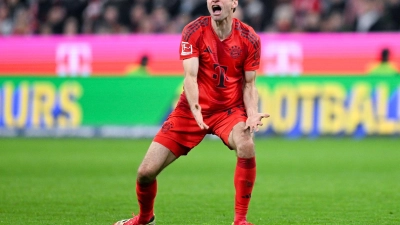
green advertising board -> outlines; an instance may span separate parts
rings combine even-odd
[[[0,136],[91,136],[134,137],[153,136],[173,108],[182,91],[183,77],[132,77],[110,78],[106,77],[88,78],[0,78]],[[260,100],[259,109],[272,115],[265,122],[258,135],[267,135],[276,134],[289,136],[352,135],[360,136],[369,135],[395,135],[400,133],[400,77],[381,78],[377,77],[257,77],[257,84]]]

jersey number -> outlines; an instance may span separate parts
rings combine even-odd
[[[213,79],[216,79],[217,81],[217,87],[220,88],[226,88],[225,83],[226,80],[228,80],[227,76],[226,78],[227,66],[220,65],[218,64],[213,64],[215,73],[212,75]]]

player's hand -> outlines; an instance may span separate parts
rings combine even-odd
[[[191,109],[193,115],[198,125],[202,130],[206,130],[210,128],[209,127],[208,125],[204,123],[203,118],[201,111],[201,106],[199,104],[195,104]]]
[[[261,121],[263,118],[267,118],[271,116],[270,115],[265,113],[257,113],[248,117],[248,119],[246,121],[246,125],[244,129],[244,130],[249,129],[251,133],[256,132],[259,130],[258,126],[262,126],[263,125]]]

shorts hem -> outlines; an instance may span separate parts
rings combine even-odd
[[[226,146],[231,150],[233,150],[233,149],[229,144],[229,136],[232,131],[234,126],[238,124],[240,122],[246,122],[246,119],[248,118],[240,117],[230,122],[226,129],[223,130],[221,137],[221,139]],[[226,135],[226,132],[229,128],[229,131]],[[226,137],[226,142],[225,140]]]
[[[187,155],[190,150],[190,148],[183,145],[170,138],[164,136],[158,135],[156,135],[153,141],[158,143],[164,146],[172,152],[177,158],[183,155]]]

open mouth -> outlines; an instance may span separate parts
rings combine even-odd
[[[219,14],[219,12],[220,14],[222,10],[220,6],[216,5],[213,5],[212,8],[213,13]]]

